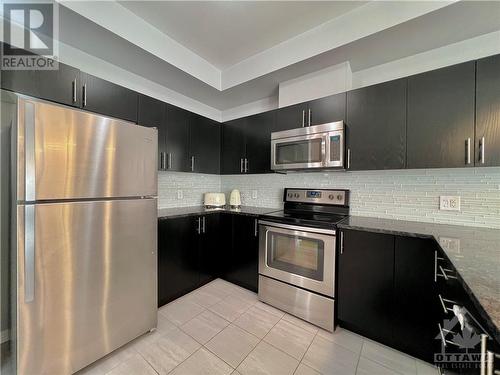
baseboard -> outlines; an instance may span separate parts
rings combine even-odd
[[[10,330],[6,329],[8,330],[5,330],[1,331],[0,342],[1,343],[7,342],[9,340],[10,336]]]

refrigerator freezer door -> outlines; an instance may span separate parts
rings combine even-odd
[[[17,151],[17,201],[26,201],[93,198],[157,196],[157,129],[142,127],[134,124],[28,98],[20,97],[18,103],[18,123],[16,135]]]
[[[17,344],[18,374],[70,374],[80,369],[156,326],[157,322],[157,254],[157,203],[155,198],[143,199],[64,203],[52,203],[17,206],[18,231],[17,236]]]

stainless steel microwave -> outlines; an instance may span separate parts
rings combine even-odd
[[[344,169],[345,129],[343,121],[339,121],[325,124],[271,133],[271,169],[279,171],[311,169]]]

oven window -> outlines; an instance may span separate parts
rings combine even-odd
[[[322,161],[322,138],[318,138],[314,139],[279,143],[276,144],[276,164],[280,165],[285,164],[305,163],[320,162]]]
[[[322,240],[269,231],[267,233],[268,238],[267,247],[267,265],[270,267],[302,276],[323,282],[324,244]]]

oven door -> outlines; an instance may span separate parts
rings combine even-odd
[[[274,170],[301,169],[312,168],[323,168],[326,152],[326,139],[323,132],[318,134],[307,135],[271,140],[271,169]]]
[[[259,221],[259,274],[266,276],[315,292],[334,298],[335,241],[335,230],[320,229],[282,224],[264,221]]]

